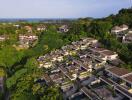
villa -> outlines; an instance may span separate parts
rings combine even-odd
[[[94,55],[97,57],[101,58],[104,60],[113,60],[117,59],[118,55],[117,53],[104,48],[89,48],[89,49],[92,53]],[[99,57],[99,56],[100,56],[101,57]]]
[[[55,83],[58,84],[62,83],[62,81],[64,77],[62,76],[65,76],[61,73],[56,73],[51,75],[50,76],[51,80]]]
[[[123,38],[122,42],[125,43],[132,43],[132,32],[127,32],[129,33],[124,35],[126,36],[123,36]]]
[[[32,33],[32,27],[27,25],[28,26],[24,26],[24,28],[28,33]]]
[[[8,38],[8,37],[4,35],[0,35],[0,42],[4,41],[10,38]]]
[[[63,82],[61,85],[61,89],[64,93],[65,92],[74,87],[74,84],[72,82],[66,81],[68,82]]]
[[[19,37],[20,40],[25,40],[23,39],[27,40],[25,39],[29,40],[33,40],[31,41],[38,39],[38,36],[31,34],[23,34],[25,35],[20,34]]]
[[[114,67],[109,68],[105,69],[104,76],[102,76],[100,77],[101,81],[102,81],[111,86],[115,88],[113,89],[119,92],[129,98],[131,99],[129,100],[132,100],[132,79],[131,81],[132,72],[126,69],[122,68]]]
[[[124,33],[124,32],[128,30],[130,28],[126,25],[124,24],[120,26],[116,26],[111,29],[111,33],[117,36],[118,37],[122,36]]]
[[[117,59],[118,55],[117,53],[109,50],[107,50],[100,53],[108,60],[113,60]]]
[[[98,94],[93,93],[91,90],[86,87],[82,87],[81,90],[89,99],[90,100],[100,100],[97,95]]]
[[[63,92],[67,97],[75,93],[75,90],[74,92],[67,96],[67,92],[71,91],[75,87],[73,82],[75,81],[84,86],[83,88],[79,88],[82,93],[92,100],[94,99],[107,98],[114,98],[111,91],[105,86],[106,84],[112,86],[114,91],[117,91],[124,96],[131,98],[132,88],[132,81],[131,77],[132,75],[131,71],[129,71],[125,69],[116,67],[112,67],[108,65],[107,61],[114,61],[118,58],[118,54],[117,53],[107,49],[99,47],[94,46],[94,45],[91,47],[92,44],[96,44],[97,42],[96,40],[92,39],[88,38],[90,39],[83,39],[79,41],[75,42],[74,43],[73,41],[71,45],[63,46],[59,51],[58,49],[51,52],[42,56],[41,56],[37,59],[40,65],[39,68],[49,68],[50,72],[48,70],[48,75],[45,75],[45,80],[47,84],[51,83],[51,82],[60,87]],[[99,84],[103,82],[105,84],[104,87],[95,88],[95,93],[88,86],[88,89],[86,85],[88,85]],[[99,72],[99,79],[96,75],[95,77],[92,73],[95,72]],[[81,48],[82,45],[87,45],[87,46],[83,51]],[[76,55],[74,57],[72,53],[74,52],[76,51]],[[79,47],[79,51],[78,49],[77,51],[75,47]],[[100,96],[96,95],[96,93],[100,94]],[[107,92],[105,94],[103,91]],[[102,91],[102,92],[101,94],[100,91]],[[86,42],[89,41],[88,43]]]
[[[39,59],[37,59],[40,64],[39,68],[43,67],[47,68],[52,67],[53,64],[54,66],[54,63],[63,61],[64,59],[64,57],[72,55],[70,56],[78,54],[77,53],[77,51],[82,50],[83,50],[87,49],[90,44],[98,43],[97,42],[97,40],[92,38],[83,38],[85,39],[80,39],[80,41],[72,42],[72,44],[70,45],[63,46],[60,50],[56,50],[51,52],[50,53],[43,56],[39,57]]]
[[[37,39],[38,41],[38,36],[37,36],[33,34],[23,34],[25,35],[21,34],[19,36],[19,44],[23,46],[24,45],[30,46],[28,45],[33,44]]]
[[[41,67],[47,68],[51,68],[53,65],[53,63],[51,62],[42,61],[44,62],[39,62],[39,68],[43,68]]]
[[[38,26],[37,27],[37,31],[45,31],[46,30],[46,26],[44,25],[40,25]]]
[[[59,29],[59,33],[60,32],[64,33],[63,32],[65,33],[69,31],[68,26],[66,25],[61,25],[63,26],[59,27],[58,31]]]
[[[124,24],[119,27],[123,30],[121,31],[125,31],[129,29],[130,28],[126,25]]]

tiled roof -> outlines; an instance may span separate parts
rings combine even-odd
[[[132,83],[132,74],[129,75],[123,78],[125,79],[125,80]]]
[[[120,77],[129,73],[130,73],[130,71],[126,69],[117,67],[113,67],[106,70]]]
[[[113,30],[120,30],[122,29],[118,26],[116,26],[111,29]]]
[[[90,50],[97,52],[102,52],[108,50],[104,48],[91,48]]]
[[[128,26],[124,24],[119,27],[121,28],[128,28]]]
[[[50,82],[51,81],[50,77],[46,74],[44,74],[43,78],[47,81],[45,82]]]
[[[107,55],[114,55],[115,53],[115,52],[108,50],[106,51],[101,52],[102,54]]]

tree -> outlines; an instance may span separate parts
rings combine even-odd
[[[11,66],[12,66],[17,62],[19,62],[22,58],[24,54],[22,51],[18,52],[17,50],[16,52],[16,49],[10,46],[7,46],[3,48],[0,50],[0,66],[5,66],[3,67],[11,68]]]
[[[9,89],[15,85],[18,79],[24,75],[27,71],[27,69],[22,69],[18,71],[14,74],[14,75],[6,80],[6,84]]]
[[[34,58],[29,58],[27,61],[27,62],[24,67],[25,67],[30,70],[38,68],[39,65],[38,64],[37,60]]]
[[[111,29],[112,25],[110,22],[97,21],[92,23],[91,22],[90,31],[90,32],[96,36],[98,36],[102,38],[109,36],[108,35],[109,30]]]
[[[58,90],[58,88],[56,87],[51,87],[47,88],[47,89],[44,93],[43,98],[42,96],[41,100],[62,100],[62,96]]]

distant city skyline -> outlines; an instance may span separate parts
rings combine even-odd
[[[124,8],[128,8],[132,6],[131,1],[132,0],[0,0],[0,18],[78,18],[91,17],[98,18],[105,17],[111,14],[116,14],[120,9]]]

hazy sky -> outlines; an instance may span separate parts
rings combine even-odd
[[[127,8],[131,6],[130,0],[0,0],[0,18],[71,18],[88,17],[104,17],[109,15],[113,13],[117,13],[119,9],[123,8]]]

